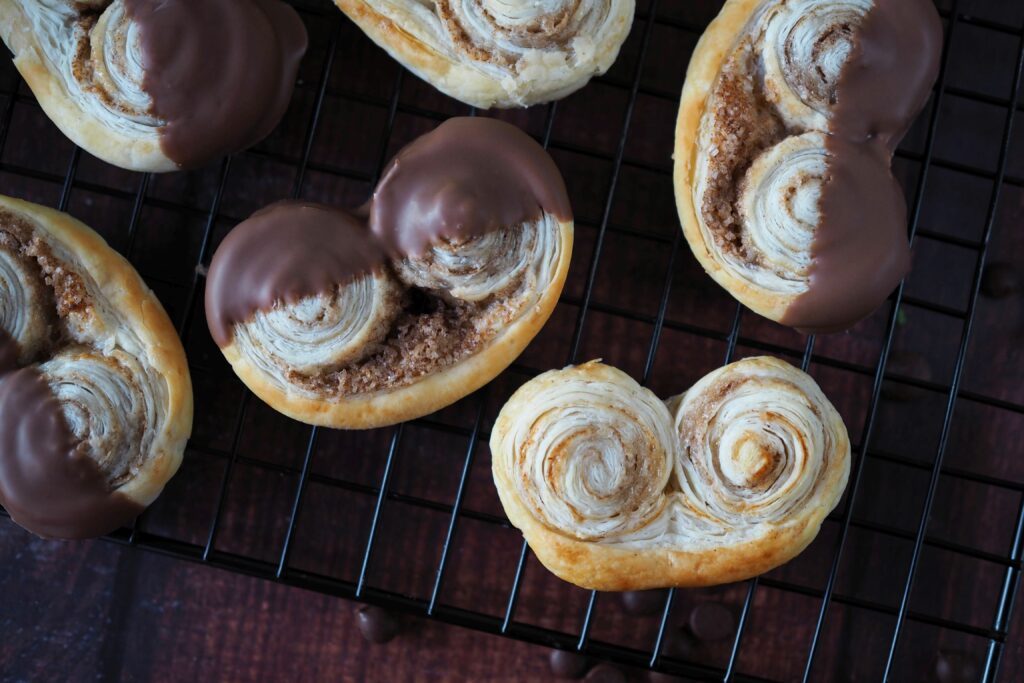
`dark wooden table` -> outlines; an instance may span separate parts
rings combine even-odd
[[[545,648],[416,619],[405,619],[398,638],[382,646],[367,643],[356,628],[353,603],[128,549],[100,541],[70,544],[40,541],[4,522],[0,528],[0,556],[5,559],[0,581],[0,681],[268,681],[507,681],[542,680],[549,675]]]

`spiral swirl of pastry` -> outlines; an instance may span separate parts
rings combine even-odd
[[[585,85],[591,77],[604,73],[614,61],[630,29],[634,10],[634,0],[544,0],[535,3],[524,0],[434,0],[424,3],[411,0],[335,0],[341,9],[381,46],[418,75],[451,96],[480,108],[527,106],[563,97]]]
[[[50,336],[50,317],[45,307],[33,302],[47,301],[48,295],[38,273],[20,252],[20,245],[8,236],[0,234],[0,328],[17,343],[17,361],[22,364],[28,363],[48,345]]]
[[[805,517],[807,512],[833,506],[845,483],[849,448],[847,433],[839,416],[810,377],[782,361],[766,358],[738,362],[709,374],[682,396],[675,410],[675,423],[684,456],[676,463],[677,479],[686,501],[701,501],[695,510],[719,523],[725,537],[748,538],[760,525],[792,523]]]
[[[438,291],[455,299],[473,302],[485,301],[493,296],[511,292],[521,287],[538,285],[546,272],[550,272],[558,255],[560,238],[558,221],[552,215],[546,215],[538,221],[507,229],[492,232],[466,239],[442,240],[431,245],[426,254],[397,261],[395,267],[399,278],[408,285]]]
[[[336,288],[332,293],[306,297],[295,303],[282,303],[267,311],[257,311],[251,321],[236,326],[235,335],[239,349],[248,356],[284,369],[306,374],[329,371],[366,357],[387,334],[391,324],[401,309],[402,293],[385,269]]]
[[[744,236],[757,258],[754,263],[742,262],[726,251],[722,259],[734,262],[737,273],[763,289],[784,295],[802,291],[807,288],[808,270],[811,263],[811,246],[819,219],[819,202],[821,189],[828,172],[824,133],[813,132],[786,138],[757,157],[746,173],[740,187],[739,210],[744,222]]]
[[[38,368],[58,401],[71,432],[88,455],[97,463],[112,485],[116,486],[137,472],[141,454],[147,453],[155,437],[155,428],[162,422],[162,390],[136,358],[117,349],[108,356],[86,348],[71,347],[63,350]]]
[[[510,459],[503,463],[521,499],[546,525],[579,539],[591,541],[616,537],[643,527],[663,511],[666,504],[665,488],[677,456],[670,413],[659,399],[618,370],[596,363],[547,374],[535,380],[526,396],[517,396],[519,408],[498,426],[501,437],[491,451]]]
[[[501,61],[515,60],[523,56],[527,50],[540,49],[553,44],[566,43],[579,36],[596,36],[607,22],[611,3],[585,3],[580,0],[549,0],[543,2],[502,2],[495,0],[440,0],[437,4],[438,15],[456,46],[471,56],[476,56],[482,50],[485,54],[480,57]]]
[[[766,97],[774,103],[787,125],[821,130],[825,128],[836,98],[836,90],[840,74],[853,48],[854,31],[872,5],[872,0],[833,0],[829,3],[818,0],[794,0],[776,4],[767,10],[763,26],[764,38],[761,44],[764,66],[764,86]]]
[[[814,538],[824,517],[836,506],[849,473],[849,440],[840,416],[808,375],[774,358],[750,358],[711,372],[684,394],[664,403],[623,373],[597,362],[546,373],[523,385],[502,409],[491,437],[494,479],[505,510],[544,564],[561,577],[585,587],[612,590],[725,583],[765,572],[793,558]]]
[[[163,123],[151,114],[152,98],[144,89],[145,71],[137,26],[128,15],[123,0],[115,0],[101,14],[86,36],[81,36],[82,44],[89,46],[91,69],[81,69],[74,72],[76,78],[83,79],[91,77],[81,83],[83,89],[94,89],[103,105],[112,110],[118,118],[124,117],[139,125],[155,130]]]

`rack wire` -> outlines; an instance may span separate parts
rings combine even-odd
[[[699,661],[665,652],[684,591],[670,590],[646,646],[594,632],[602,621],[618,619],[614,597],[591,591],[562,609],[583,606],[575,630],[522,615],[532,561],[528,545],[519,540],[497,612],[456,605],[445,599],[451,588],[477,580],[459,564],[466,527],[511,531],[505,516],[468,504],[476,473],[485,466],[488,421],[505,390],[545,370],[522,358],[496,382],[461,402],[457,419],[433,416],[380,432],[346,436],[347,454],[322,445],[331,430],[306,428],[298,461],[286,462],[246,454],[245,434],[258,407],[251,394],[239,388],[231,421],[191,440],[185,462],[218,463],[216,484],[177,498],[177,527],[155,520],[172,506],[157,504],[133,525],[108,536],[112,541],[236,572],[630,665],[710,681],[755,681],[820,678],[823,657],[842,668],[850,658],[828,635],[839,609],[873,614],[885,620],[880,678],[899,681],[908,629],[922,626],[984,644],[981,681],[997,681],[1024,562],[1024,479],[945,464],[958,407],[965,402],[1020,418],[1024,404],[964,385],[983,274],[1005,188],[1024,188],[1024,178],[1012,175],[1014,119],[1022,107],[1020,88],[1024,43],[1023,27],[964,11],[959,0],[939,4],[947,33],[942,68],[932,103],[923,118],[920,150],[900,149],[897,158],[920,169],[908,187],[911,238],[970,252],[973,263],[965,307],[938,301],[900,287],[876,319],[875,363],[845,359],[812,337],[795,346],[791,338],[763,334],[761,321],[735,303],[724,329],[672,314],[678,293],[677,272],[688,257],[677,227],[670,235],[642,230],[618,220],[616,208],[627,171],[664,179],[672,176],[668,157],[654,162],[632,152],[631,142],[650,131],[635,124],[640,98],[674,108],[679,91],[646,82],[645,71],[658,58],[653,37],[662,28],[698,37],[717,3],[696,3],[695,18],[668,0],[641,4],[620,67],[595,82],[625,100],[617,136],[593,145],[569,141],[555,133],[563,105],[552,103],[525,115],[545,148],[610,165],[607,185],[590,213],[578,212],[578,230],[586,236],[574,257],[580,287],[567,289],[559,308],[567,313],[557,344],[568,348],[558,363],[585,360],[588,323],[596,316],[651,331],[634,371],[645,386],[655,380],[667,332],[717,352],[715,363],[728,363],[742,353],[769,353],[789,358],[806,370],[843,373],[867,386],[860,409],[864,420],[850,425],[855,455],[847,495],[826,523],[833,538],[822,542],[826,571],[820,587],[774,573],[751,580],[740,591],[736,629],[717,662]],[[0,86],[0,184],[68,211],[77,192],[129,205],[126,229],[113,244],[137,265],[168,306],[188,350],[200,408],[200,387],[221,386],[235,381],[216,353],[211,353],[201,310],[205,272],[219,235],[245,216],[225,208],[232,180],[239,174],[239,157],[228,158],[168,199],[156,176],[108,174],[74,146],[61,173],[6,156],[13,131],[43,117],[29,91],[12,70]],[[336,86],[331,76],[339,69],[360,69],[358,64],[339,65],[339,45],[366,39],[326,1],[296,0],[295,4],[317,35],[295,98],[310,105],[291,116],[302,141],[289,153],[265,145],[239,156],[278,168],[276,190],[260,190],[259,201],[324,194],[308,188],[312,178],[337,178],[353,192],[370,188],[399,141],[396,131],[399,116],[435,123],[454,113],[477,114],[437,95],[418,97],[425,87],[398,67],[388,66],[369,93]],[[981,626],[972,603],[969,616],[941,616],[916,607],[913,598],[926,553],[943,552],[996,566],[1002,575],[995,594],[995,613]],[[304,541],[310,531],[304,517],[312,486],[370,502],[367,529],[349,529],[339,544],[359,548],[358,571],[347,577],[297,566],[296,553],[323,540]],[[1009,496],[1003,523],[1012,531],[999,552],[931,533],[929,524],[943,480],[993,488]],[[747,646],[765,591],[790,594],[813,602],[800,668],[791,674],[759,675],[762,660]],[[610,239],[648,242],[667,255],[654,313],[607,302],[597,296]],[[427,578],[425,591],[387,589],[377,581],[382,553],[391,559],[387,515],[398,506],[445,517],[435,563],[427,556],[410,558],[413,573]],[[942,398],[932,457],[908,456],[880,443],[885,388],[895,385]],[[995,168],[940,156],[937,140],[949,97],[995,108],[1002,113]],[[989,189],[980,238],[927,228],[922,219],[935,168],[979,180]],[[949,381],[941,381],[889,365],[908,310],[956,321]],[[891,600],[840,590],[852,534],[864,532],[910,545],[906,575],[891,580]],[[449,437],[459,443],[456,487],[442,498],[396,491],[395,476],[412,430],[438,436],[437,452]],[[1015,41],[1011,88],[1002,95],[971,90],[951,83],[950,73],[965,56],[953,48],[965,27]],[[885,463],[925,477],[928,481],[910,529],[860,515],[870,463]],[[227,520],[234,487],[259,472],[289,481],[283,519],[272,510],[241,528],[248,537],[281,536],[271,555],[222,542],[240,524]],[[137,250],[146,213],[154,210],[176,212],[196,224],[187,237],[196,260],[170,278],[150,276]],[[328,100],[371,110],[377,127],[369,165],[356,169],[316,158],[317,142],[332,125],[325,107]],[[371,459],[380,466],[375,479],[323,473],[316,461],[323,457]],[[192,522],[188,506],[213,510],[201,525]],[[61,139],[48,128],[47,141]],[[195,198],[206,195],[205,209]]]

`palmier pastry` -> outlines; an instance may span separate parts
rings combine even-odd
[[[163,308],[130,264],[87,227],[61,212],[0,196],[0,502],[17,523],[43,537],[90,538],[107,533],[130,521],[157,497],[179,466],[192,421],[192,392],[185,356],[177,334]]]
[[[562,98],[584,86],[593,76],[603,74],[613,64],[633,22],[634,0],[558,0],[542,3],[519,0],[496,2],[492,0],[335,0],[339,7],[373,40],[411,71],[448,95],[476,107],[523,107]]]
[[[343,428],[368,428],[396,423],[435,411],[476,390],[504,369],[537,333],[555,307],[568,270],[574,225],[564,183],[552,159],[533,139],[510,124],[487,118],[451,119],[409,145],[390,163],[368,206],[354,213],[302,202],[279,203],[262,210],[230,232],[211,260],[206,292],[206,312],[211,334],[240,378],[262,399],[284,414],[308,423]]]
[[[509,520],[520,530],[541,562],[556,575],[581,587],[600,590],[634,590],[676,586],[702,586],[732,582],[758,575],[791,560],[814,539],[822,522],[841,497],[849,474],[850,444],[840,416],[808,375],[775,358],[761,357],[739,361],[707,375],[684,394],[664,402],[617,369],[596,362],[545,373],[523,385],[502,408],[490,438],[494,482]]]
[[[277,0],[0,0],[0,36],[14,53],[15,64],[48,116],[77,145],[107,162],[130,170],[158,172],[197,167],[224,155],[245,149],[266,137],[280,121],[290,101],[299,62],[307,46],[306,30],[294,9]]]
[[[690,62],[680,108],[675,142],[675,194],[685,237],[705,270],[743,304],[765,317],[812,333],[843,330],[876,310],[910,269],[905,198],[890,169],[892,152],[926,102],[937,75],[942,38],[941,23],[931,0],[729,0],[703,35]]]

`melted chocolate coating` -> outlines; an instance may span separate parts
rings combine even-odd
[[[153,112],[167,124],[161,129],[161,147],[166,156],[183,168],[194,168],[222,156],[245,149],[266,137],[282,118],[290,101],[300,60],[306,51],[308,40],[303,23],[293,8],[276,0],[125,0],[126,11],[137,27],[145,72],[143,88],[153,99]]]
[[[405,147],[392,161],[375,191],[370,210],[370,229],[397,255],[414,255],[422,253],[437,239],[457,240],[539,219],[545,211],[563,220],[571,220],[572,214],[563,180],[556,165],[544,149],[531,138],[512,125],[488,118],[454,118]]]
[[[790,306],[781,322],[808,332],[830,332],[844,329],[873,312],[911,269],[910,249],[906,237],[906,205],[901,190],[890,169],[892,152],[926,102],[938,73],[942,41],[942,26],[931,0],[877,0],[856,31],[853,51],[841,71],[827,144],[828,174],[819,199],[819,224],[813,240],[809,289]]]
[[[888,151],[879,144],[853,144],[835,136],[829,136],[826,143],[829,156],[827,164],[828,172],[819,202],[819,224],[813,240],[809,289],[791,304],[784,317],[784,323],[807,332],[830,332],[842,330],[876,310],[910,269],[911,257],[906,235],[906,205],[902,190],[890,171]]]
[[[15,522],[40,536],[66,538],[89,538],[107,533],[130,521],[142,511],[142,507],[119,492],[112,490],[98,465],[79,448],[79,444],[68,426],[60,405],[45,380],[37,369],[29,367],[7,373],[0,377],[0,500]]]
[[[292,303],[351,281],[394,259],[416,254],[442,238],[465,238],[539,219],[545,211],[567,221],[572,217],[564,183],[552,159],[536,141],[512,125],[489,118],[458,118],[449,120],[411,144],[394,159],[369,204],[351,213],[305,202],[281,202],[261,210],[235,228],[218,248],[210,266],[206,291],[206,316],[213,338],[221,348],[231,344],[234,325],[247,321],[257,310],[267,310],[280,301]]]
[[[360,221],[351,214],[318,204],[286,201],[277,203],[259,211],[228,234],[215,253],[209,272],[206,290],[206,312],[208,324],[215,341],[222,347],[231,344],[233,325],[248,319],[256,310],[268,310],[279,301],[293,303],[305,297],[326,292],[374,269],[386,261],[385,254]]]
[[[831,134],[856,142],[875,139],[894,150],[927,102],[939,71],[943,38],[941,21],[932,0],[876,0],[856,32],[853,52],[841,71],[831,121]]]

